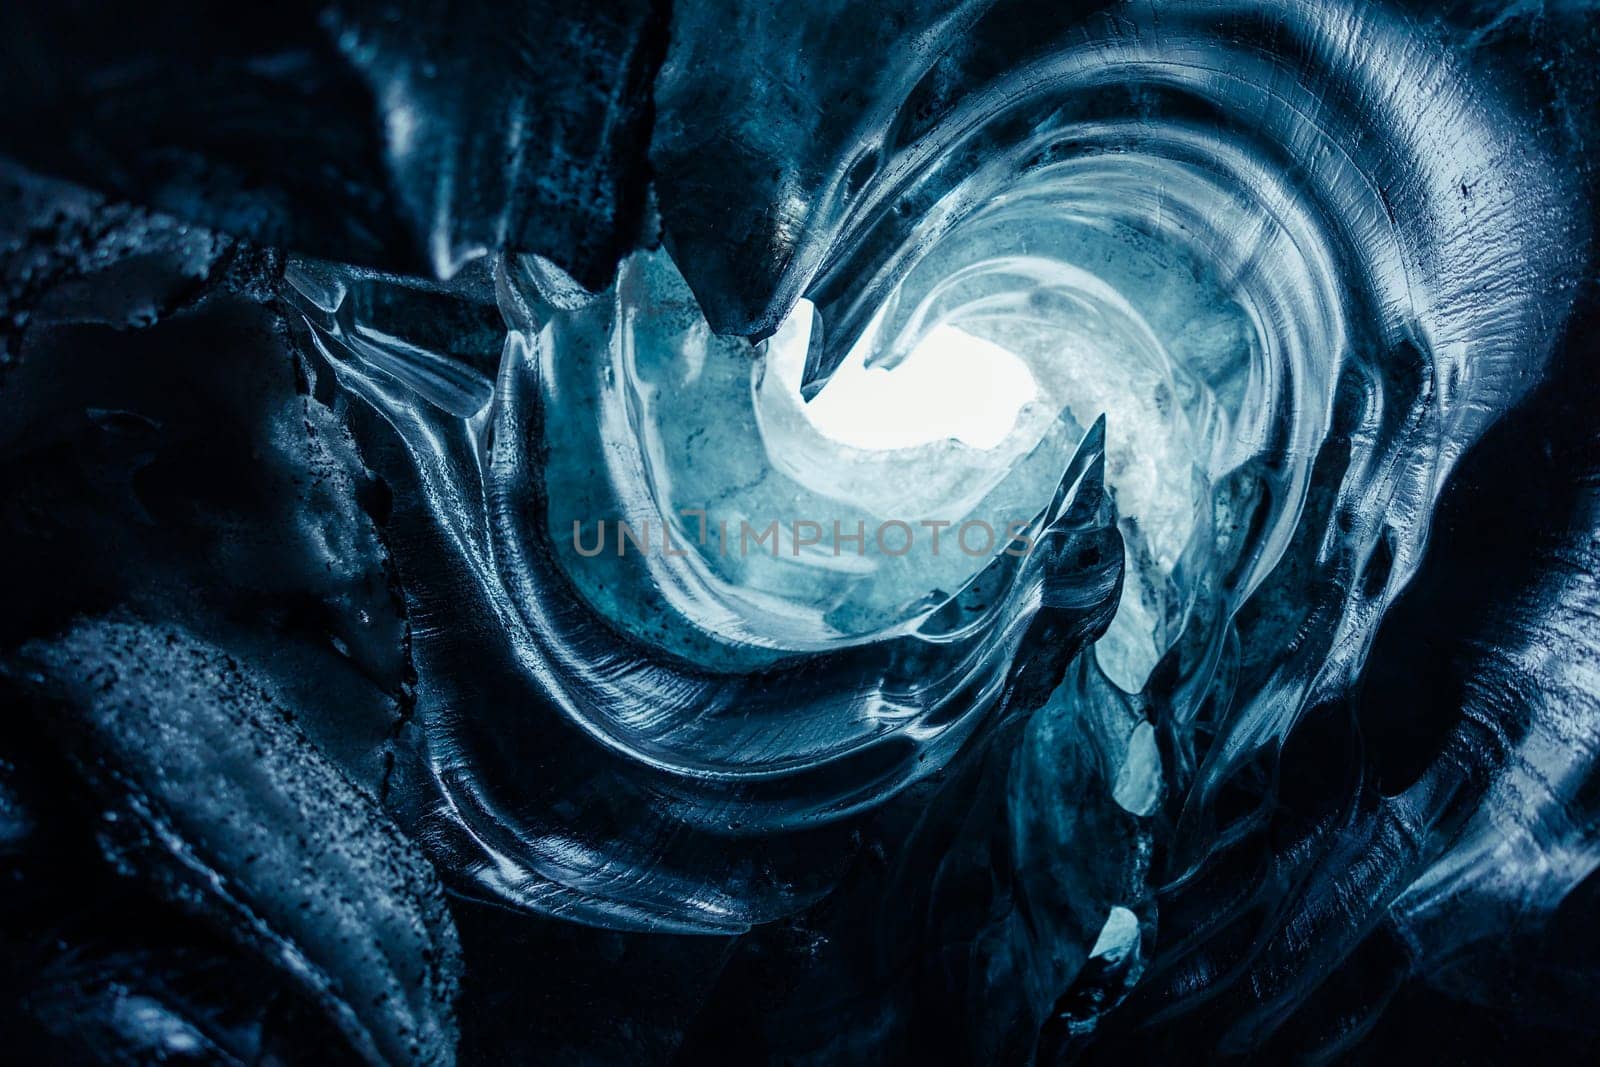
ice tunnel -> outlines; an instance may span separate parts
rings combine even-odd
[[[4,13],[10,117],[2,119],[6,564],[14,596],[0,666],[16,724],[0,737],[8,1021],[29,1054],[94,1062],[552,1062],[993,1063],[1443,1060],[1500,1063],[1529,1048],[1577,1061],[1596,1026],[1581,1011],[1600,961],[1594,921],[1600,656],[1593,345],[1597,6],[1285,0],[769,4],[758,0],[630,0],[598,7],[300,3],[227,21],[182,1],[121,21],[95,4]]]

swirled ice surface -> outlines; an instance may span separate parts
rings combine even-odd
[[[1140,3],[1093,15],[1016,5],[958,5],[902,53],[809,82],[815,98],[749,114],[760,94],[713,99],[728,42],[685,14],[656,93],[663,115],[700,108],[700,124],[664,123],[653,146],[664,240],[625,258],[610,288],[591,295],[532,255],[478,263],[436,288],[305,260],[292,267],[313,345],[349,396],[368,461],[396,488],[392,542],[412,605],[419,765],[402,806],[463,885],[512,905],[620,928],[728,932],[799,910],[828,891],[863,831],[908,826],[889,865],[885,942],[978,945],[953,983],[1006,989],[999,1044],[1049,1024],[1067,1041],[1140,979],[1161,923],[1156,889],[1183,885],[1251,824],[1240,804],[1300,720],[1349,696],[1384,614],[1419,567],[1439,491],[1458,458],[1534,383],[1565,317],[1582,231],[1558,163],[1443,30],[1370,4]],[[838,438],[807,415],[869,374],[911,366],[933,338],[1016,368],[1016,411],[989,440]],[[755,19],[737,61],[758,65],[876,31],[870,15],[790,19],[775,9]],[[1007,900],[982,908],[958,891],[965,865],[1007,871]],[[975,857],[956,845],[979,822],[1007,847]],[[1409,798],[1417,827],[1442,799]],[[949,549],[965,526],[983,551]]]

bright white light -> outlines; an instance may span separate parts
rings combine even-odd
[[[948,325],[935,326],[893,369],[865,367],[866,345],[857,346],[816,397],[802,406],[806,418],[823,436],[855,448],[880,451],[909,448],[953,438],[977,449],[996,449],[1012,432],[1023,407],[1038,396],[1038,387],[1026,363],[1013,352]],[[794,345],[783,361],[798,385],[797,354],[801,364],[811,316],[810,304],[804,301],[790,320],[795,321],[791,336],[773,339]]]

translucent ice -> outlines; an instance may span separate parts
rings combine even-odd
[[[24,709],[0,736],[2,999],[51,1035],[119,1053],[229,1049],[250,1060],[332,1043],[368,1060],[448,1062],[455,1049],[607,1029],[578,1059],[702,1062],[1181,1062],[1197,1056],[1332,1060],[1384,1030],[1384,1005],[1472,1004],[1429,1042],[1581,1031],[1596,976],[1592,907],[1600,888],[1600,580],[1592,163],[1600,5],[1329,0],[636,1],[599,5],[279,5],[223,27],[181,0],[196,33],[174,45],[166,17],[106,28],[83,4],[4,8],[4,151],[130,200],[113,204],[0,163],[0,575],[24,610],[0,613],[0,687]],[[89,923],[103,881],[138,920]]]
[[[624,258],[611,285],[591,295],[542,258],[506,254],[465,272],[447,292],[501,313],[504,345],[457,362],[360,309],[405,306],[402,283],[303,261],[294,277],[317,349],[342,385],[371,407],[374,466],[402,490],[400,556],[418,617],[419,712],[429,741],[413,802],[447,862],[487,892],[523,906],[617,926],[726,931],[802,908],[833,884],[828,849],[917,788],[928,806],[883,876],[907,910],[883,926],[881,954],[922,991],[922,1020],[975,1010],[982,1056],[1073,1042],[1128,993],[1190,1005],[1229,983],[1211,959],[1254,913],[1209,885],[1272,813],[1274,770],[1290,737],[1351,697],[1382,618],[1419,568],[1437,496],[1462,454],[1530,388],[1568,311],[1580,223],[1562,189],[1562,171],[1444,33],[1376,8],[1286,3],[1133,4],[1114,19],[981,3],[929,20],[902,62],[863,68],[837,36],[894,37],[897,25],[858,11],[750,22],[738,62],[749,92],[719,95],[723,22],[681,11],[657,93],[664,116],[653,144],[664,242]],[[931,360],[965,358],[995,374],[990,391],[953,413],[928,389],[921,410],[896,410]],[[1032,552],[938,552],[936,539],[880,540],[979,524],[1038,543]],[[783,74],[809,32],[848,59],[801,91]],[[832,108],[796,103],[759,122],[742,111],[767,90],[823,94],[838,79],[857,86]],[[1327,970],[1267,927],[1259,966]],[[1160,898],[1179,916],[1211,915],[1201,934],[1162,943]],[[1256,1014],[1266,1031],[1300,1003],[1289,980]],[[1310,923],[1342,883],[1331,876],[1298,898]],[[866,395],[886,409],[874,426],[847,408]],[[1365,890],[1368,909],[1386,908],[1399,883]],[[839,552],[840,531],[862,531],[863,551]],[[965,848],[959,827],[987,827],[984,846]]]
[[[373,466],[400,489],[398,556],[418,618],[419,716],[429,740],[413,803],[447,861],[487,892],[524,906],[613,925],[727,931],[800,908],[831,884],[829,852],[851,824],[960,755],[992,783],[993,819],[1013,840],[1002,860],[1020,889],[980,910],[947,891],[915,894],[945,932],[988,947],[965,965],[1007,975],[992,1052],[1059,1017],[1067,1041],[1140,981],[1157,888],[1192,878],[1235,833],[1219,823],[1218,797],[1262,772],[1303,717],[1348,695],[1385,611],[1418,567],[1439,488],[1462,452],[1524,392],[1565,312],[1571,227],[1556,171],[1436,34],[1371,8],[1209,4],[1133,6],[1122,18],[1044,20],[1006,3],[930,25],[945,54],[932,69],[921,52],[869,82],[834,126],[769,141],[753,132],[710,170],[691,138],[714,121],[665,120],[656,140],[666,245],[625,258],[611,287],[590,296],[540,258],[505,256],[467,271],[449,291],[503,315],[503,347],[454,362],[360,309],[405,306],[399,282],[303,262],[294,277],[317,349],[342,385],[372,408]],[[989,434],[977,439],[935,411],[854,440],[826,414],[872,373],[914,375],[927,347],[955,336],[1016,361]],[[1032,553],[895,551],[872,535],[886,527],[956,529],[973,520],[1039,541]],[[714,24],[682,17],[658,97],[670,115],[686,96],[717,110],[699,82],[722,68],[692,63]],[[752,199],[748,168],[764,158],[784,177],[775,202]],[[906,856],[934,855],[949,826],[930,814]],[[789,48],[789,31],[765,22],[748,48]],[[865,551],[838,552],[836,524],[865,532]],[[1157,817],[1165,818],[1163,870],[1149,869]],[[934,813],[974,808],[947,785]],[[941,878],[977,877],[952,854]]]

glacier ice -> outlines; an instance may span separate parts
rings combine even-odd
[[[509,324],[494,384],[453,384],[448,394],[424,400],[385,361],[418,358],[350,317],[353,286],[386,283],[331,277],[312,264],[296,270],[315,344],[343,385],[370,403],[390,435],[394,467],[372,460],[407,501],[392,521],[442,532],[414,540],[427,562],[399,553],[399,565],[438,568],[437,585],[418,583],[414,616],[435,620],[414,635],[419,717],[429,731],[423,807],[487,890],[533,908],[648,929],[737,930],[795,909],[825,886],[818,873],[839,861],[849,819],[938,769],[1023,686],[1040,687],[1108,617],[1123,572],[1102,489],[1103,431],[1097,423],[1023,516],[1032,551],[951,558],[967,572],[954,592],[907,615],[903,591],[891,619],[852,633],[823,611],[833,600],[815,579],[782,587],[782,569],[812,575],[807,558],[764,549],[721,557],[680,528],[678,554],[608,551],[586,559],[567,530],[598,515],[624,517],[637,529],[677,519],[683,475],[671,465],[719,456],[727,469],[702,469],[713,490],[690,498],[721,522],[718,505],[739,508],[751,452],[718,438],[752,428],[749,358],[728,365],[721,341],[694,320],[667,264],[653,267],[667,296],[649,288],[651,265],[609,301],[556,309],[511,264],[495,265],[492,282]],[[650,374],[681,373],[676,361],[698,362],[705,395],[684,394],[705,418],[693,425],[708,445],[698,457],[656,443],[672,422],[641,417]],[[630,818],[597,822],[594,808],[560,796],[567,788],[588,792],[606,767],[614,800],[632,796]],[[857,615],[908,583],[902,574],[875,580]],[[445,668],[464,654],[475,663],[476,683],[467,689]],[[528,773],[484,774],[480,761],[497,752]],[[531,809],[519,793],[534,782],[552,801]],[[1016,654],[1029,638],[1051,637],[1050,653]],[[460,625],[461,612],[496,621],[492,630]],[[778,491],[792,505],[800,489]]]
[[[10,243],[22,316],[8,344],[7,491],[20,513],[17,557],[59,562],[83,538],[129,547],[115,579],[91,567],[0,655],[0,680],[33,710],[18,751],[59,748],[100,797],[127,792],[149,840],[107,845],[97,863],[200,901],[235,956],[291,959],[285,995],[371,1059],[441,1059],[520,1025],[481,1005],[559,984],[538,971],[474,981],[471,959],[507,929],[614,997],[641,956],[682,1002],[638,1030],[653,1059],[1004,1062],[1340,1054],[1412,1040],[1384,1027],[1431,998],[1494,1007],[1486,966],[1577,996],[1562,940],[1595,886],[1596,574],[1591,322],[1592,5],[1369,4],[1340,0],[779,4],[687,0],[548,13],[548,40],[475,8],[444,34],[432,9],[337,5],[311,28],[283,14],[219,45],[236,124],[219,126],[192,59],[120,75],[152,119],[103,102],[68,145],[6,120],[21,158],[190,220],[173,222],[51,189],[25,195],[66,206]],[[242,1040],[157,984],[130,1027],[157,1043]],[[0,835],[30,856],[48,811],[0,745]],[[103,70],[63,18],[23,18],[18,33]],[[163,365],[149,353],[240,337],[237,381],[193,354]],[[103,72],[75,96],[40,78],[27,97],[49,116],[117,81]],[[257,504],[182,489],[211,482],[208,441]],[[80,383],[48,369],[101,343]],[[323,802],[340,814],[307,838],[292,829]],[[465,951],[420,857],[449,885]],[[257,99],[299,123],[254,132]],[[259,739],[259,782],[227,731]],[[333,944],[378,936],[383,965]],[[460,1035],[448,1005],[466,951]],[[189,803],[180,790],[208,774],[217,796]],[[246,843],[218,839],[236,802]],[[43,231],[69,251],[27,260]],[[34,514],[69,499],[46,538]],[[241,186],[240,159],[271,158]]]
[[[738,286],[702,303],[722,248],[694,211],[663,216],[667,245],[626,258],[606,292],[584,298],[540,260],[496,259],[480,272],[508,326],[498,371],[449,387],[406,388],[433,360],[305,284],[314,339],[342,383],[370,402],[397,436],[409,467],[375,469],[416,492],[459,561],[441,582],[454,598],[471,585],[507,648],[463,654],[518,681],[521,711],[510,716],[451,684],[433,693],[427,635],[417,652],[431,781],[466,841],[450,851],[491,892],[541,910],[657,929],[733,929],[803,907],[829,885],[812,849],[965,751],[996,780],[993,818],[1016,828],[1008,863],[1028,892],[1032,927],[1016,926],[1017,896],[981,917],[924,890],[912,898],[980,949],[969,965],[1009,974],[1001,1015],[972,1023],[992,1054],[1040,1029],[1065,997],[1098,1005],[1067,1029],[1080,1034],[1145,971],[1143,934],[1115,968],[1090,967],[1097,923],[1123,913],[1159,930],[1159,888],[1196,877],[1260,815],[1219,821],[1220,797],[1261,772],[1304,716],[1346,698],[1384,612],[1418,566],[1435,497],[1461,452],[1520,395],[1562,318],[1573,228],[1556,169],[1447,50],[1398,16],[1267,6],[1234,23],[1222,4],[1073,24],[1059,40],[986,76],[979,22],[969,71],[943,73],[939,113],[901,82],[877,85],[875,148],[820,172],[814,155],[795,173],[826,184],[804,200],[804,223],[772,231],[794,247],[742,322],[774,324],[768,341],[724,333]],[[1037,385],[1018,432],[987,450],[954,439],[867,450],[826,438],[803,415],[838,367],[893,368],[937,330],[955,329],[1019,357]],[[1121,579],[1060,577],[1081,620],[1043,668],[1025,580],[963,555],[804,552],[791,518],[878,524],[1059,515],[1084,470],[1103,481],[1126,563]],[[547,780],[530,823],[517,774],[485,770],[480,745],[524,754],[552,712],[588,734],[637,796],[638,819],[609,827]],[[686,550],[581,553],[577,530],[610,517]],[[775,520],[791,535],[768,552],[707,550],[704,529]],[[1062,745],[1098,752],[1096,769],[1063,795]],[[658,145],[664,191],[674,183],[674,126]],[[1074,973],[1123,983],[1094,997],[1073,984]],[[419,599],[416,612],[451,630],[445,606]],[[1038,908],[1077,917],[1062,927],[1039,926]],[[1169,952],[1148,989],[1183,971]],[[1092,638],[1093,657],[1068,667],[1072,648]],[[778,313],[804,292],[803,324]],[[938,854],[915,833],[906,856]],[[731,192],[699,203],[752,204]],[[689,77],[668,58],[667,84]],[[1159,830],[1164,868],[1149,866]]]
[[[1196,6],[1081,24],[992,74],[982,61],[984,20],[963,55],[975,69],[876,85],[851,157],[826,170],[803,141],[772,146],[781,168],[802,153],[803,216],[770,231],[793,250],[762,259],[786,270],[754,291],[774,303],[737,309],[720,285],[726,216],[701,232],[699,209],[663,214],[666,247],[626,258],[606,292],[576,299],[552,272],[509,257],[484,268],[509,331],[499,373],[425,406],[384,363],[425,364],[392,341],[365,356],[335,299],[316,304],[309,321],[336,374],[382,412],[416,465],[421,492],[503,624],[534,708],[548,702],[614,753],[667,778],[639,799],[661,828],[594,831],[581,810],[540,828],[507,824],[503,797],[454,800],[465,735],[495,712],[451,694],[422,707],[451,726],[434,741],[432,777],[476,845],[459,856],[500,894],[538,908],[645,926],[733,928],[799,908],[827,883],[750,883],[726,854],[879,807],[965,749],[1003,784],[994,817],[1014,823],[1013,875],[1096,882],[1063,906],[1083,922],[1048,934],[990,916],[961,936],[992,940],[971,965],[1011,969],[1012,1024],[1036,1031],[1073,984],[1061,947],[1076,942],[1085,974],[1095,921],[1126,913],[1159,929],[1158,887],[1183,884],[1253,821],[1219,822],[1219,797],[1266,766],[1302,717],[1346,697],[1386,609],[1418,566],[1434,501],[1458,456],[1520,395],[1565,312],[1572,237],[1557,169],[1442,45],[1400,17],[1317,8]],[[1127,562],[1114,611],[1100,604],[1075,640],[1097,638],[1091,660],[1018,686],[1012,642],[979,640],[990,681],[915,657],[922,680],[826,664],[865,663],[984,601],[1002,631],[1029,617],[992,607],[1023,587],[961,555],[820,554],[779,538],[774,553],[706,551],[704,528],[795,517],[854,522],[1034,518],[1056,490],[1064,459],[1104,415],[1104,484]],[[838,367],[893,368],[936,331],[953,328],[1019,357],[1036,385],[1017,432],[987,450],[955,439],[867,450],[825,438],[803,415]],[[781,818],[704,786],[755,770],[773,781],[829,765],[830,796],[785,794]],[[572,553],[564,534],[605,517],[669,534],[686,552]],[[733,834],[711,855],[699,843],[668,860],[653,834],[680,843],[696,806],[710,804]],[[1094,790],[1057,800],[1063,743],[1101,751]],[[506,573],[553,563],[578,595],[562,612],[596,617],[580,632],[550,618],[551,581]],[[522,488],[516,512],[495,501],[497,481],[527,478],[507,447],[541,456],[543,486]],[[1098,808],[1122,850],[1040,815]],[[736,697],[670,663],[762,680]],[[863,756],[865,738],[909,740],[897,770]],[[683,166],[672,126],[656,147],[665,193]],[[698,193],[698,204],[769,206],[729,191]],[[538,391],[544,424],[504,418]],[[1109,851],[1068,877],[1061,852]],[[1164,870],[1148,867],[1165,796]],[[1002,743],[1007,716],[1033,712],[1034,727]],[[625,847],[649,848],[653,862],[628,866]],[[695,77],[668,58],[667,85]],[[1121,966],[1124,993],[1145,966]],[[726,165],[702,184],[742,178]]]

